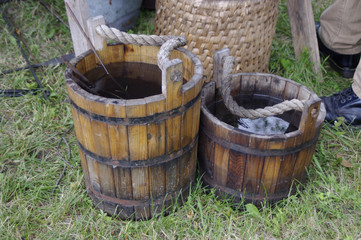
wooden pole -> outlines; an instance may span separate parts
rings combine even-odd
[[[321,74],[321,69],[319,52],[316,34],[314,18],[311,0],[287,0],[288,10],[293,40],[293,44],[296,56],[298,57],[307,47],[310,53],[310,60],[314,63],[313,69],[316,74]]]
[[[67,15],[68,17],[68,21],[71,33],[71,34],[75,56],[77,56],[86,51],[90,49],[90,46],[87,40],[84,36],[82,32],[79,28],[75,20],[71,17],[71,13],[68,10],[68,8],[66,8]],[[87,21],[90,17],[90,15],[87,2],[86,0],[64,0],[66,5],[67,3],[74,13],[78,20],[82,28],[88,36]]]
[[[96,33],[96,27],[100,25],[104,25],[105,24],[105,20],[103,16],[100,15],[93,18],[88,19],[87,23],[88,31],[89,35],[88,33],[89,38],[92,43],[96,51],[102,50],[105,45],[106,47],[106,42],[105,38],[101,37],[100,35]]]
[[[213,80],[216,84],[216,88],[221,90],[223,78],[222,80],[223,72],[223,61],[225,57],[230,56],[230,51],[228,48],[224,48],[224,49],[219,50],[214,53],[214,67],[213,76]]]

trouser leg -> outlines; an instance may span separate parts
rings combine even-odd
[[[335,0],[333,4],[328,7],[322,14],[320,18],[321,26],[319,32],[320,37],[323,43],[330,49],[338,53],[343,54],[357,54],[361,52],[361,0]]]

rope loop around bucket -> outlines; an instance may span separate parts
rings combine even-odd
[[[158,53],[158,65],[160,68],[160,69],[164,70],[165,64],[170,61],[169,58],[171,51],[179,47],[183,46],[187,44],[187,39],[183,37],[173,37],[173,38],[165,42],[161,47]]]
[[[163,45],[166,41],[177,37],[174,36],[167,36],[163,35],[159,36],[155,35],[131,34],[124,32],[121,31],[115,28],[111,28],[106,25],[103,24],[96,27],[96,31],[100,36],[104,38],[113,40],[118,41],[125,44],[141,45],[152,46],[159,46]]]
[[[242,118],[247,118],[252,119],[263,118],[272,116],[284,113],[284,112],[292,110],[303,111],[305,105],[305,100],[302,101],[298,99],[286,100],[278,104],[272,106],[268,106],[264,108],[252,109],[246,109],[238,105],[237,103],[233,98],[230,93],[231,91],[230,87],[232,76],[232,71],[234,64],[234,59],[231,55],[224,58],[222,81],[221,92],[224,103],[228,110],[233,114]]]
[[[183,46],[187,44],[187,38],[180,36],[165,36],[134,34],[130,34],[126,33],[114,28],[110,28],[106,25],[103,24],[96,27],[96,32],[103,38],[115,40],[119,41],[124,44],[142,45],[151,46],[161,46],[161,47],[158,53],[158,66],[163,70],[166,62],[170,61],[169,58],[171,51],[179,47]]]

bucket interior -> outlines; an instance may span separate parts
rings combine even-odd
[[[211,102],[206,105],[211,114],[213,115],[221,121],[229,125],[238,130],[262,135],[269,135],[286,134],[298,130],[302,113],[294,110],[288,111],[282,114],[264,118],[252,119],[239,117],[231,113],[226,107],[222,99]],[[271,95],[256,94],[250,95],[240,94],[233,97],[240,107],[241,106],[247,109],[252,109],[263,108],[267,106],[272,106],[283,101],[282,99],[270,96]]]
[[[305,87],[293,81],[269,74],[244,73],[242,74],[233,74],[231,82],[231,94],[234,100],[241,106],[247,109],[252,109],[263,108],[267,106],[272,106],[287,100],[297,99],[302,100],[312,99],[315,95]],[[225,106],[220,91],[218,90],[213,94],[209,94],[205,98],[205,106],[212,115],[236,130],[243,132],[252,133],[262,135],[274,135],[285,134],[299,130],[303,112],[294,110],[288,111],[281,114],[270,117],[257,119],[253,120],[245,118],[241,118],[232,114]]]
[[[89,79],[92,84],[91,90],[93,94],[108,98],[138,99],[160,94],[161,94],[161,71],[157,65],[137,62],[116,62],[105,65],[106,67],[113,77],[113,78],[107,76],[103,68],[99,66],[89,71],[84,74],[87,79]]]
[[[86,86],[79,84],[82,88],[92,94],[107,98],[130,99],[138,99],[156,95],[162,94],[162,73],[157,64],[157,54],[160,47],[145,46],[125,45],[110,45],[98,53],[108,71],[112,76],[107,75],[94,53],[90,52],[85,56],[76,64],[76,68],[90,81]],[[183,76],[183,85],[187,84],[194,72],[194,65],[191,58],[178,50],[174,50],[171,54],[170,59],[178,58],[182,60],[184,69]]]

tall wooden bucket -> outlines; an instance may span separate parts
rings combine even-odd
[[[232,197],[235,202],[242,201],[258,204],[265,199],[272,203],[288,196],[291,190],[297,189],[294,185],[305,182],[305,169],[310,165],[315,148],[326,112],[319,98],[305,87],[293,81],[270,74],[250,73],[232,74],[231,87],[231,94],[234,98],[241,97],[250,99],[254,96],[266,96],[280,101],[293,99],[306,100],[304,111],[290,111],[278,116],[288,122],[294,127],[293,131],[275,135],[262,135],[232,126],[216,117],[219,110],[215,107],[215,103],[222,104],[222,97],[217,94],[215,82],[208,83],[202,90],[201,121],[200,128],[199,151],[198,155],[205,184],[216,189],[217,194]],[[227,119],[231,116],[225,115]]]
[[[186,197],[189,191],[190,185],[195,177],[200,109],[200,93],[202,86],[203,67],[199,59],[193,54],[186,50],[179,48],[170,52],[171,60],[159,76],[159,80],[162,85],[162,93],[139,99],[122,99],[108,98],[92,94],[80,87],[76,82],[76,74],[70,69],[65,69],[66,85],[70,100],[76,136],[77,137],[86,188],[95,205],[106,212],[124,219],[149,219],[164,210],[164,213],[179,196]],[[98,53],[105,65],[117,62],[135,62],[156,65],[159,47],[127,45],[120,44],[108,46]],[[78,70],[84,74],[100,65],[93,53],[89,51],[76,58],[73,63]],[[141,76],[142,68],[135,70],[134,75]]]

